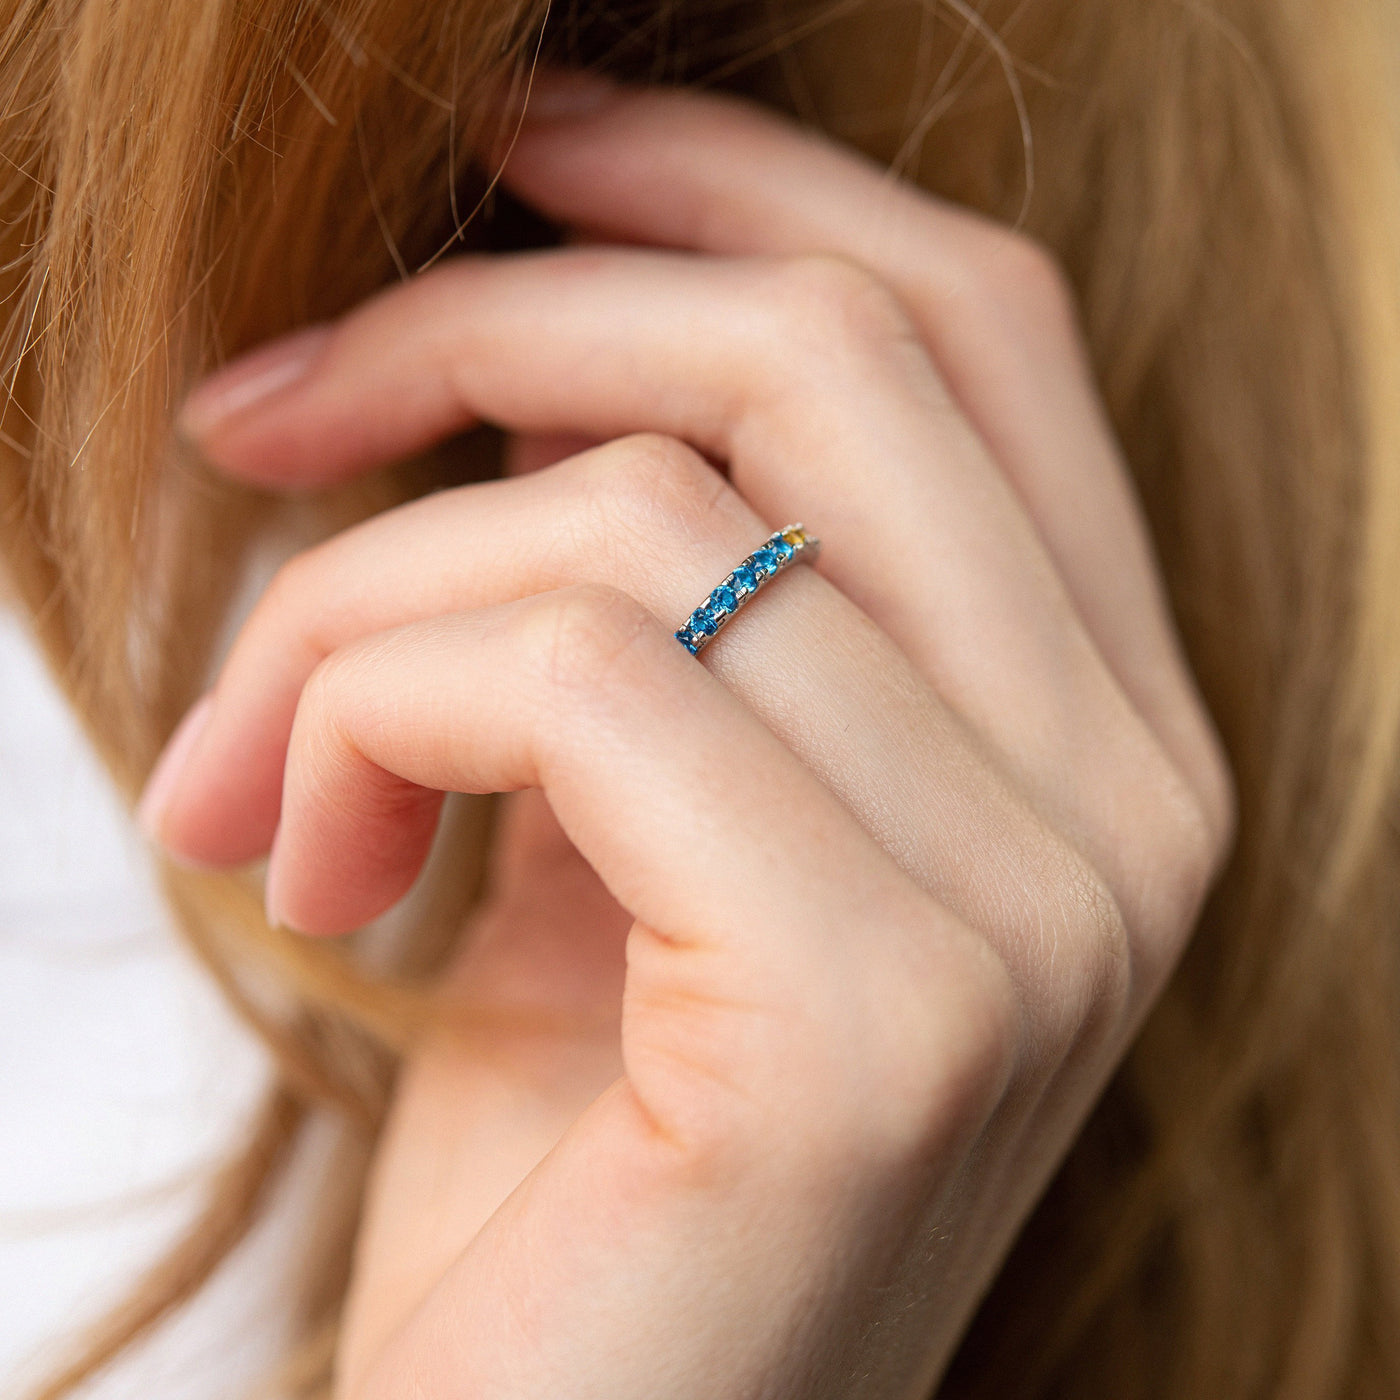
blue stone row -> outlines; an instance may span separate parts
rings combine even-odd
[[[731,572],[692,613],[675,635],[692,655],[697,654],[700,649],[757,590],[793,557],[795,549],[778,531]]]

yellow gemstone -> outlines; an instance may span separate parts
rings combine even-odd
[[[805,532],[795,529],[790,529],[783,532],[782,537],[786,542],[794,547],[796,547],[805,542]]]

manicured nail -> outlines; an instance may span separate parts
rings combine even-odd
[[[618,91],[615,83],[599,74],[573,69],[540,69],[533,75],[524,111],[526,122],[562,120],[589,114],[601,108]]]
[[[176,426],[181,433],[196,440],[206,436],[232,417],[300,381],[313,366],[330,334],[330,326],[317,325],[282,337],[233,361],[204,380],[188,397],[177,415]]]
[[[152,771],[136,809],[137,822],[149,838],[157,842],[161,841],[161,828],[191,754],[207,726],[213,708],[211,695],[206,695],[189,710],[171,737]]]

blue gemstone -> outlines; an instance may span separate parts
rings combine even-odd
[[[765,547],[755,552],[748,562],[756,574],[765,577],[776,572],[778,565],[778,556],[772,549]]]
[[[732,588],[722,584],[714,590],[710,596],[709,604],[712,609],[720,609],[726,612],[733,612],[737,606],[737,598]]]
[[[695,611],[689,620],[688,625],[691,632],[708,637],[714,635],[717,629],[716,621],[706,606],[702,606]]]
[[[688,627],[684,627],[674,634],[676,638],[692,655],[697,655],[699,640]]]
[[[767,547],[772,550],[784,560],[790,559],[794,553],[794,547],[780,536],[778,536],[770,540]]]
[[[757,587],[757,580],[752,569],[745,565],[741,565],[733,571],[731,578],[735,587],[742,594],[752,593]]]

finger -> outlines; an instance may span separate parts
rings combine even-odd
[[[284,922],[309,932],[332,933],[356,927],[398,899],[426,851],[427,834],[403,815],[405,806],[447,790],[479,793],[541,788],[565,833],[628,912],[681,945],[765,941],[763,909],[775,940],[811,936],[798,930],[822,867],[833,860],[885,908],[913,907],[907,878],[792,753],[691,659],[640,605],[618,591],[589,585],[399,627],[339,650],[320,667],[302,696],[288,757],[283,813],[268,875],[269,903]],[[716,781],[713,756],[726,754],[724,780]],[[834,914],[832,933],[855,909]]]
[[[179,780],[161,803],[156,835],[186,859],[226,864],[267,850],[278,826],[289,737],[304,686],[326,655],[399,625],[589,581],[622,588],[656,615],[678,617],[767,530],[713,469],[673,439],[641,438],[618,441],[529,477],[462,488],[388,511],[301,557],[277,578],[244,627],[223,670],[195,745],[171,744]],[[706,663],[825,783],[914,878],[956,912],[1017,949],[1016,966],[1039,979],[1058,955],[1053,942],[1023,935],[1057,899],[1054,881],[1039,876],[1075,868],[1078,857],[1050,835],[886,636],[811,569],[795,569],[760,594],[705,653]],[[432,825],[436,799],[424,792],[398,809],[406,846],[393,857],[407,867]],[[1085,869],[1075,888],[1092,888],[1099,878]],[[1026,879],[1026,851],[1038,876]]]
[[[823,572],[884,629],[944,698],[994,744],[1041,810],[1073,831],[1092,861],[1112,873],[1117,843],[1101,822],[1104,810],[1129,811],[1138,800],[1123,778],[1166,759],[1143,754],[1143,727],[1088,636],[1026,513],[945,391],[895,303],[863,273],[832,261],[702,260],[675,254],[590,250],[462,262],[379,298],[343,321],[311,378],[207,431],[206,449],[224,463],[293,472],[312,462],[343,464],[365,451],[402,452],[458,427],[475,412],[532,433],[571,430],[604,437],[638,424],[681,436],[727,462],[739,492],[770,520],[803,519],[826,541]],[[1175,701],[1192,703],[1183,685]]]
[[[286,749],[300,692],[318,664],[331,652],[363,636],[413,621],[588,582],[618,586],[674,627],[770,529],[699,455],[673,439],[642,436],[620,440],[526,477],[459,488],[386,512],[300,556],[279,573],[241,630],[220,675],[211,703],[200,709],[197,745],[173,744],[180,780],[162,794],[159,776],[144,807],[164,845],[188,859],[223,865],[266,852],[278,821]],[[880,803],[917,794],[896,776],[908,767],[909,735],[932,736],[955,727],[897,649],[828,583],[806,568],[789,572],[746,607],[742,626],[725,629],[705,659],[859,809],[872,772],[889,776]],[[812,699],[799,718],[793,711],[794,694]]]
[[[1040,246],[983,217],[902,183],[855,152],[815,138],[772,112],[727,96],[596,87],[599,103],[592,111],[574,104],[568,119],[527,121],[506,170],[506,183],[545,213],[605,236],[720,254],[796,255],[824,252],[853,259],[887,284],[903,302],[948,386],[1025,502],[1089,630],[1127,690],[1202,794],[1221,829],[1228,825],[1229,797],[1215,739],[1197,705],[1181,705],[1181,692],[1194,693],[1157,577],[1147,530],[1099,401],[1064,277]]]
[[[308,692],[289,766],[287,817],[274,859],[273,888],[305,922],[329,929],[356,917],[345,902],[348,877],[364,900],[363,865],[379,858],[385,797],[401,784],[500,789],[540,784],[568,837],[637,920],[630,933],[622,1034],[626,1073],[587,1113],[526,1189],[537,1213],[552,1199],[597,1248],[619,1248],[618,1263],[638,1246],[633,1229],[617,1231],[615,1207],[599,1212],[599,1190],[569,1191],[606,1173],[609,1188],[679,1260],[690,1257],[691,1233],[680,1228],[700,1204],[710,1227],[795,1179],[821,1187],[916,1164],[920,1174],[940,1166],[978,1129],[1005,1086],[1017,1045],[1015,1004],[996,959],[919,894],[800,763],[629,599],[597,590],[571,590],[426,623],[368,641],[331,659]],[[531,1266],[528,1222],[500,1264],[517,1289]],[[501,1327],[489,1291],[459,1317],[491,1338]],[[556,1261],[545,1296],[570,1313],[572,1271]],[[838,1223],[807,1200],[794,1216],[821,1216],[809,1232],[814,1257]],[[498,1353],[467,1344],[487,1392]],[[726,758],[724,781],[715,781],[714,754]]]
[[[174,745],[181,776],[156,823],[159,839],[185,857],[218,864],[249,858],[266,850],[277,827],[288,739],[303,687],[324,656],[360,638],[405,623],[588,581],[618,586],[661,618],[677,619],[768,531],[714,470],[674,439],[624,439],[526,478],[464,487],[387,512],[302,556],[276,579],[237,638],[193,752]],[[885,634],[819,575],[800,568],[768,587],[706,651],[706,662],[828,786],[915,879],[963,917],[1016,939],[1054,894],[1024,879],[1024,851],[1039,848],[1038,870],[1065,869],[1069,853],[1043,834],[1007,781]],[[1134,869],[1109,853],[1099,875],[1081,873],[1081,890],[1103,881],[1147,946],[1167,911],[1147,898]],[[1139,725],[1128,793],[1115,811],[1120,822],[1156,841],[1151,742]],[[414,841],[424,841],[435,811],[427,805],[401,813]],[[1101,756],[1133,741],[1131,734],[1095,736]],[[1027,966],[1054,956],[1053,947],[1034,939]]]
[[[715,1115],[751,1114],[756,1105],[782,1103],[813,1119],[839,1102],[862,1112],[865,1147],[916,1140],[930,1125],[909,1104],[913,1087],[937,1084],[935,1121],[958,1132],[1003,1090],[1015,1056],[1022,1012],[1004,966],[985,942],[916,887],[811,773],[632,600],[612,590],[581,587],[381,633],[329,658],[305,693],[289,757],[284,815],[267,878],[270,909],[284,922],[325,934],[354,928],[396,899],[411,868],[402,811],[429,788],[479,792],[541,788],[568,838],[635,921],[628,935],[623,1042],[628,1084],[657,1131],[674,1143],[711,1132]],[[796,1067],[798,1055],[840,1060],[849,1083]],[[1064,1016],[1036,988],[1034,1012]],[[832,1049],[862,1039],[860,1061]],[[726,768],[718,781],[713,757],[722,752]]]

